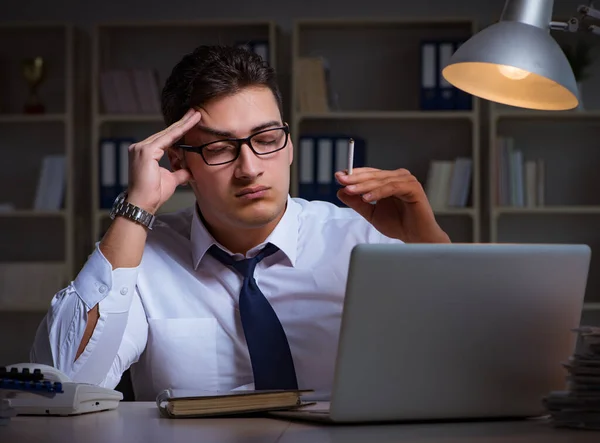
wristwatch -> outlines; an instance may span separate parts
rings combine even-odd
[[[116,216],[122,216],[142,225],[151,230],[155,220],[155,216],[151,213],[126,201],[127,195],[127,191],[125,190],[119,194],[115,200],[112,208],[110,212],[110,218],[114,220]]]

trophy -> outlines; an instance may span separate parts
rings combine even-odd
[[[40,114],[45,112],[45,107],[40,101],[37,92],[39,86],[43,80],[45,72],[44,71],[44,62],[43,58],[38,56],[39,57],[24,59],[22,63],[23,74],[29,86],[29,95],[24,107],[24,112],[28,114]]]

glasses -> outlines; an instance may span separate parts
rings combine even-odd
[[[183,144],[176,144],[173,146],[192,152],[199,153],[207,165],[220,165],[233,162],[238,158],[241,151],[242,144],[247,144],[256,156],[260,156],[270,154],[279,151],[286,147],[289,136],[289,128],[287,124],[283,127],[271,128],[259,131],[245,138],[234,138],[218,140],[198,146],[194,146]]]

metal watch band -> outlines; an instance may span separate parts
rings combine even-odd
[[[151,230],[156,217],[152,214],[128,202],[123,198],[116,202],[111,213],[111,218],[113,219],[117,216],[123,216],[129,219],[146,227]]]

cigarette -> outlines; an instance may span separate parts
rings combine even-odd
[[[351,137],[349,140],[348,159],[348,175],[352,174],[353,165],[354,151],[354,141]]]

